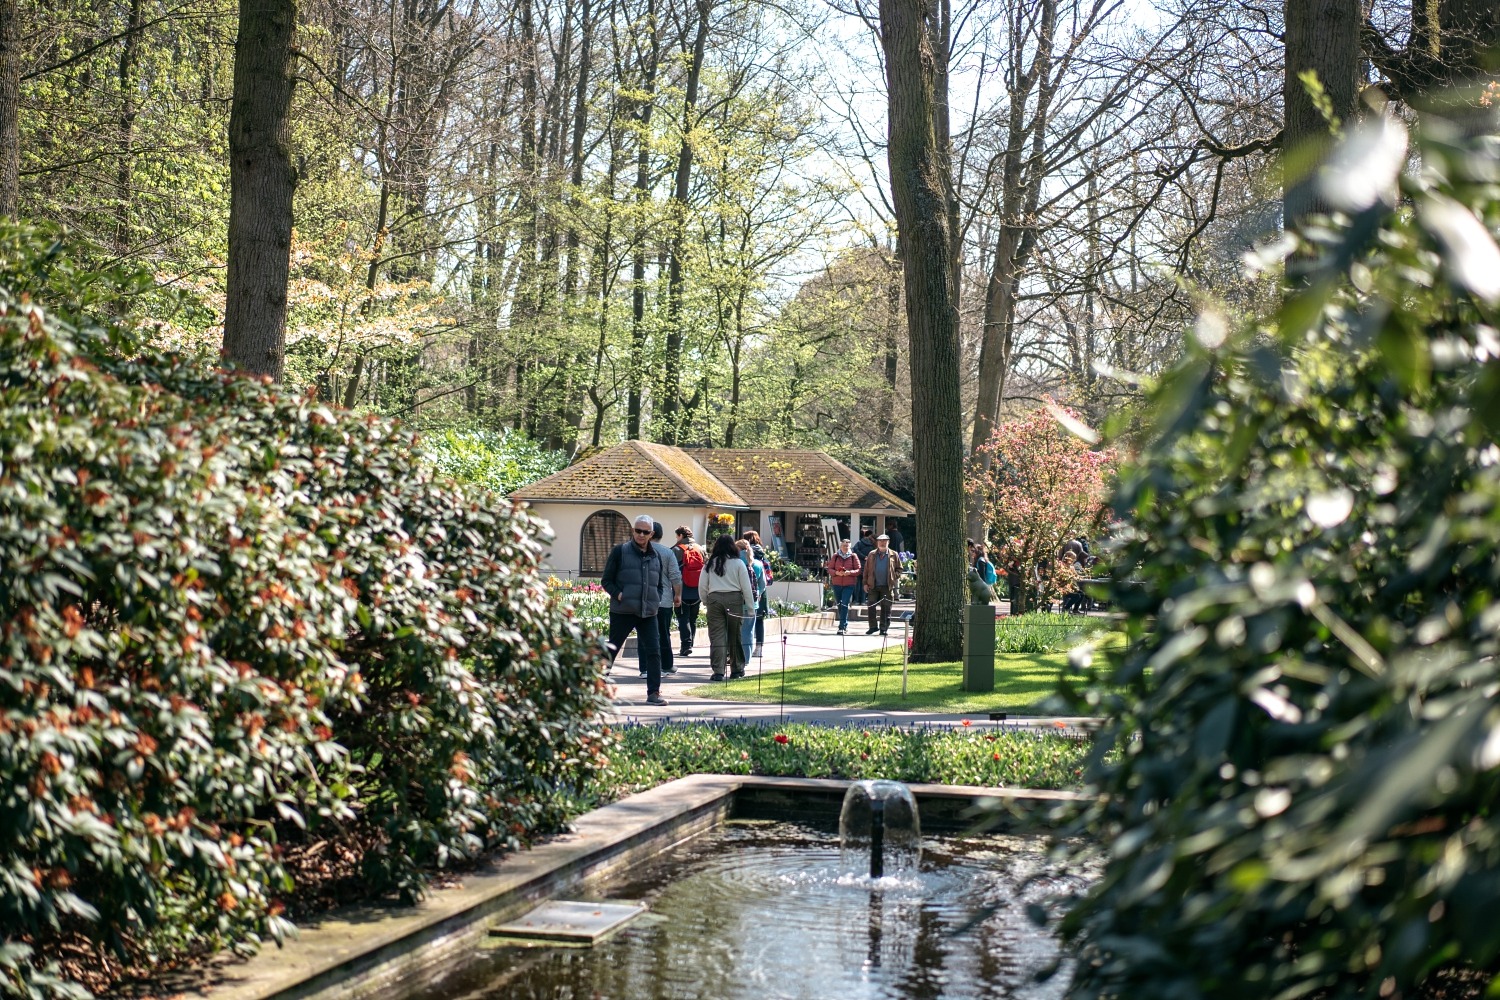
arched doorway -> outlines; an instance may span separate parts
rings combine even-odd
[[[580,576],[601,576],[609,553],[614,546],[630,538],[630,523],[625,516],[614,510],[601,510],[590,515],[582,525],[580,552]]]

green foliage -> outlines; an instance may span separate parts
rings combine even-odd
[[[1109,622],[1098,618],[1053,612],[1033,612],[1021,615],[1002,617],[996,621],[996,648],[998,653],[1018,653],[1037,654],[1067,651],[1089,637],[1109,630]]]
[[[411,435],[385,420],[355,418],[242,377],[208,372],[177,359],[131,360],[116,350],[138,338],[102,319],[76,326],[0,290],[0,871],[0,994],[75,994],[49,965],[57,940],[84,937],[146,966],[170,954],[255,943],[287,932],[281,897],[296,889],[281,854],[286,846],[335,839],[360,858],[368,891],[419,894],[423,869],[522,840],[560,821],[572,795],[603,765],[601,729],[589,719],[605,706],[597,646],[549,596],[538,573],[538,524],[480,490],[435,482]],[[113,301],[104,295],[77,305],[81,319]]]
[[[775,582],[798,582],[807,580],[811,578],[811,573],[799,564],[788,560],[779,551],[768,547],[765,551],[766,561],[772,572]]]
[[[1347,227],[1317,230],[1307,251],[1304,284],[1288,296],[1273,326],[1243,334],[1213,355],[1199,348],[1154,393],[1156,437],[1123,476],[1115,503],[1126,528],[1114,562],[1116,604],[1129,613],[1130,644],[1096,671],[1079,707],[1112,720],[1088,775],[1104,794],[1073,832],[1099,839],[1109,861],[1101,885],[1070,912],[1063,926],[1083,946],[1072,986],[1076,997],[1399,997],[1448,962],[1493,969],[1500,952],[1500,928],[1491,917],[1500,888],[1500,829],[1492,808],[1500,792],[1500,692],[1496,667],[1500,528],[1500,258],[1491,235],[1500,223],[1500,168],[1492,138],[1471,142],[1430,116],[1419,174],[1400,179],[1408,208],[1388,204],[1406,140],[1394,123],[1356,137],[1349,172],[1327,188],[1351,215]]]
[[[617,733],[619,741],[607,780],[620,792],[633,792],[690,774],[709,773],[860,779],[873,778],[986,786],[1057,789],[1077,786],[1085,753],[1080,744],[1046,732],[1020,731],[990,731],[963,727],[907,729],[895,728],[859,729],[792,724],[776,729],[752,725],[716,725],[694,723],[627,727]]]
[[[423,436],[424,453],[440,474],[461,482],[481,486],[504,495],[561,470],[568,464],[566,452],[546,449],[520,432],[510,430],[494,431],[482,429],[463,430],[450,428]]]

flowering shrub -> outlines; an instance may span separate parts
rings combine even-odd
[[[725,512],[712,515],[708,518],[706,534],[710,549],[714,540],[719,536],[732,534],[734,530],[735,515]]]
[[[369,891],[421,892],[421,869],[517,842],[561,819],[568,795],[606,765],[602,733],[590,718],[605,705],[598,651],[539,582],[537,523],[477,490],[436,484],[409,435],[382,419],[356,419],[243,377],[207,372],[177,360],[122,360],[137,345],[133,331],[98,322],[91,310],[64,302],[83,329],[5,293],[10,276],[0,267],[0,743],[0,994],[78,995],[52,960],[62,939],[95,942],[140,965],[173,953],[253,944],[287,932],[282,898],[297,888],[283,851],[326,839],[359,862]]]
[[[1106,513],[1107,486],[1117,457],[1112,450],[1093,450],[1073,434],[1046,408],[1038,408],[1022,418],[997,425],[989,441],[980,450],[981,463],[972,471],[966,487],[983,501],[987,532],[998,548],[997,569],[1003,569],[1008,579],[1012,610],[1020,614],[1072,590],[1078,576],[1075,569],[1059,565],[1056,554],[1067,540],[1081,534],[1093,534],[1101,525]]]
[[[594,635],[607,635],[609,626],[609,596],[598,581],[577,581],[565,580],[550,575],[546,582],[549,591],[560,603],[571,609],[573,619],[582,627]]]

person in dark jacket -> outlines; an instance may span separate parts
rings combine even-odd
[[[860,528],[860,539],[852,546],[852,553],[858,557],[862,566],[867,560],[870,553],[876,546],[872,530],[868,528]],[[854,592],[852,596],[851,605],[863,605],[866,601],[866,590],[862,574],[856,581]]]
[[[663,572],[669,577],[670,583],[661,596],[661,604],[656,620],[659,639],[658,648],[662,675],[675,674],[671,633],[674,609],[682,603],[682,578],[675,554],[662,543],[663,529],[658,521],[653,527],[653,545],[662,561]]]
[[[643,514],[633,523],[632,538],[614,547],[607,558],[600,585],[610,596],[610,628],[609,643],[612,661],[632,631],[636,632],[638,658],[647,675],[647,705],[667,705],[660,693],[661,665],[656,617],[660,611],[664,586],[670,587],[659,549],[652,541],[654,519]]]

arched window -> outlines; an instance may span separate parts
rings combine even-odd
[[[580,552],[580,575],[601,576],[609,553],[614,546],[630,538],[630,522],[621,514],[612,510],[602,510],[590,515],[585,521],[582,528]]]

